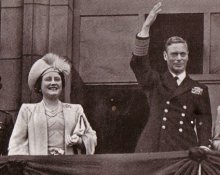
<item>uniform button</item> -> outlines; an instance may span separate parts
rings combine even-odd
[[[163,117],[163,121],[167,121],[167,118],[165,117]]]
[[[167,103],[169,106],[170,102],[171,101],[166,101],[166,105]]]
[[[162,129],[166,129],[166,126],[164,125],[162,125]]]
[[[112,98],[109,100],[112,102],[115,100]]]
[[[187,106],[185,105],[183,105],[183,109],[187,109]]]
[[[179,132],[183,132],[183,129],[181,128],[179,128]]]
[[[185,113],[181,113],[181,116],[184,117],[185,117]]]
[[[164,109],[164,112],[167,113],[168,113],[168,109]]]
[[[200,127],[202,124],[203,126],[203,122],[199,122]]]
[[[183,123],[183,121],[178,122],[182,125]]]
[[[117,109],[117,107],[116,106],[112,106],[112,110],[114,113]]]
[[[191,124],[194,124],[194,121],[191,121]]]

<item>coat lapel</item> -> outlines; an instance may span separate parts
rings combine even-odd
[[[76,120],[75,114],[76,116],[74,108],[72,108],[72,106],[68,104],[64,103],[62,103],[63,111],[65,126],[65,137],[64,135],[65,141],[67,136],[72,135],[73,131],[75,127],[76,123],[75,118]],[[66,155],[70,155],[73,154],[73,150],[72,147],[68,147],[65,143],[65,153]]]
[[[191,78],[187,75],[186,74],[186,78],[183,81],[180,86],[176,87],[176,83],[173,77],[169,71],[168,71],[163,75],[162,80],[163,88],[165,88],[165,90],[161,92],[164,94],[162,95],[166,94],[166,96],[170,99],[171,99],[187,91],[193,87],[194,83]]]
[[[47,125],[47,119],[45,113],[45,111],[42,100],[41,102],[37,104],[35,111],[33,112],[34,124],[35,140],[35,145],[34,145],[36,149],[36,154],[43,155],[47,155],[48,149],[48,142]]]
[[[163,75],[162,80],[163,86],[165,86],[165,88],[169,91],[173,92],[176,88],[176,83],[173,77],[169,71],[168,71]]]
[[[161,96],[166,96],[166,98],[170,98],[177,87],[176,83],[173,77],[170,72],[167,71],[167,72],[162,75],[161,80],[161,84],[159,86],[159,91],[161,94]]]
[[[178,88],[176,88],[176,89],[172,95],[171,98],[173,98],[180,95],[181,94],[182,94],[191,89],[192,89],[193,85],[194,87],[194,81],[193,83],[192,79],[189,79],[191,78],[187,75],[186,77]]]
[[[74,126],[73,128],[73,124],[76,122],[74,121],[75,119],[72,108],[69,104],[62,103],[63,109],[64,118],[65,122],[65,135],[69,135],[72,134],[73,130]]]

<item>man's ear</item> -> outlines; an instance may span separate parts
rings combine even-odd
[[[166,51],[163,52],[164,60],[167,61],[167,58],[168,56]]]

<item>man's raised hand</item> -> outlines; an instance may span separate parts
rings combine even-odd
[[[162,3],[160,2],[155,5],[154,6],[151,10],[145,21],[143,25],[140,33],[138,33],[138,36],[141,37],[149,37],[149,31],[151,26],[155,20],[158,14],[161,10]]]

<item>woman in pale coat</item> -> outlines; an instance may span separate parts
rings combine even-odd
[[[60,57],[57,55],[49,53],[34,63],[29,73],[28,82],[30,89],[42,94],[42,101],[34,104],[23,104],[19,112],[9,144],[9,155],[70,155],[82,153],[90,154],[94,154],[97,141],[96,132],[91,127],[84,113],[81,105],[75,104],[64,103],[59,100],[60,95],[65,85],[65,81],[64,74],[69,76],[71,67],[69,62],[65,59]]]

